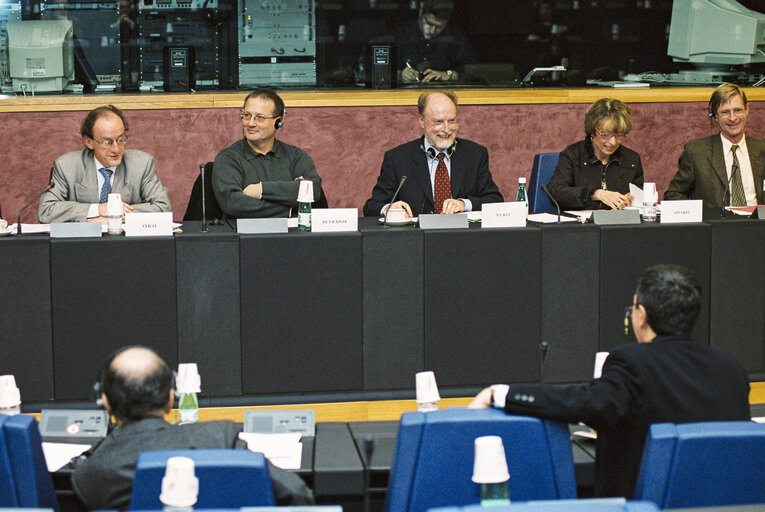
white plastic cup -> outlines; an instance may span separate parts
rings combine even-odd
[[[643,200],[645,204],[649,202],[655,203],[657,198],[656,188],[655,183],[649,182],[645,182],[643,188]]]
[[[195,475],[194,470],[194,463],[192,459],[185,457],[170,457],[167,462],[165,475],[162,480],[160,499],[164,506],[173,507],[191,507],[196,503],[198,495],[199,485],[198,479]]]
[[[440,397],[434,373],[433,371],[424,371],[416,373],[416,401],[418,405],[418,410],[424,412],[438,409],[438,403]]]
[[[301,180],[299,183],[299,190],[297,202],[301,203],[313,203],[314,201],[313,182],[309,180]]]
[[[19,388],[17,387],[14,375],[2,375],[0,378],[0,410],[6,410],[6,413],[19,408],[21,401]]]
[[[180,363],[178,366],[178,375],[176,381],[177,393],[201,393],[201,378],[198,371],[198,367],[197,363]]]
[[[609,355],[609,352],[605,351],[595,353],[595,361],[594,365],[593,378],[596,379],[600,378],[602,374],[602,369],[606,359]]]
[[[486,484],[506,482],[510,478],[503,443],[501,438],[497,436],[483,436],[475,439],[475,450],[474,467],[472,481],[478,484]]]

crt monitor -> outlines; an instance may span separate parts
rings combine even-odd
[[[715,68],[754,63],[765,62],[765,15],[747,8],[734,0],[675,0],[673,4],[668,49],[668,54],[676,62],[685,62],[693,64],[700,68]]]
[[[14,92],[34,93],[43,92],[61,92],[74,78],[73,27],[71,20],[27,20],[7,23],[9,67]]]

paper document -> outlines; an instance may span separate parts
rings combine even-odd
[[[247,442],[248,449],[255,452],[261,452],[273,464],[281,469],[290,470],[301,469],[302,451],[301,433],[297,432],[269,434],[248,432],[239,432],[239,438]]]
[[[43,233],[50,233],[50,224],[28,224],[22,223],[22,234]],[[17,224],[15,223],[7,227],[12,231],[13,235],[17,233]]]
[[[54,473],[70,462],[71,459],[80,455],[89,449],[92,445],[86,444],[56,443],[47,442],[43,442],[42,447],[47,466],[50,473]]]
[[[527,220],[540,223],[558,223],[558,215],[549,213],[537,213],[535,214],[530,214]],[[577,222],[578,219],[575,217],[571,217],[563,215],[559,218],[561,223],[568,222]]]

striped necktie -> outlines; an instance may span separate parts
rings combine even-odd
[[[747,206],[743,185],[739,161],[736,152],[739,147],[738,145],[732,145],[731,149],[733,156],[733,163],[731,171],[731,183],[730,206]]]

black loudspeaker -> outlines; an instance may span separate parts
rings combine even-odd
[[[171,92],[179,92],[192,90],[195,86],[194,75],[194,66],[195,56],[194,47],[182,46],[167,46],[163,48],[163,70],[164,90]]]
[[[395,87],[397,82],[396,57],[396,49],[395,45],[389,44],[368,44],[365,49],[366,71],[366,86],[375,89],[389,89]]]

